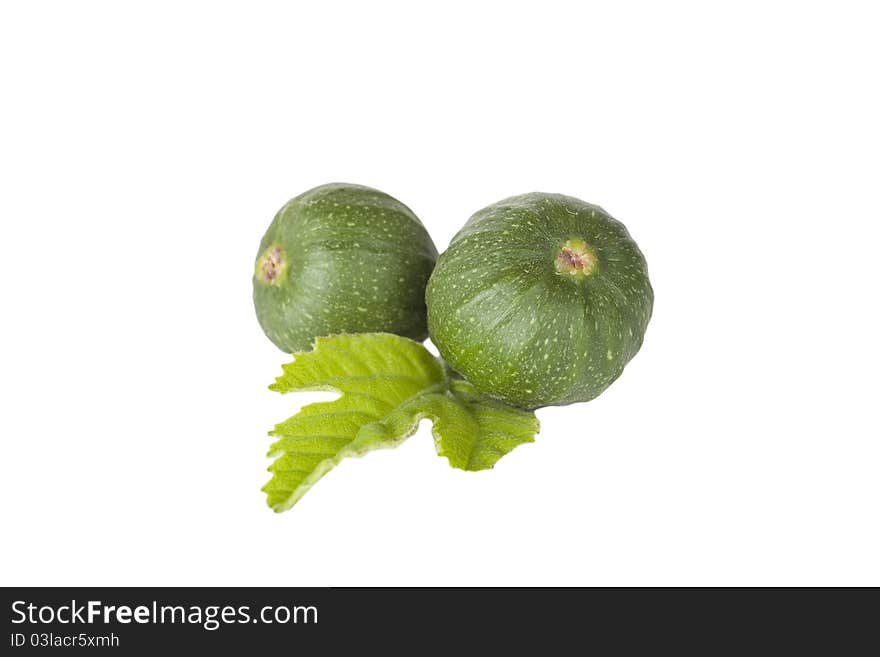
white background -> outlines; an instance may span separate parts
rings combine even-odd
[[[4,3],[0,15],[0,387],[2,585],[447,585],[755,585],[880,585],[880,433],[877,422],[880,117],[878,22],[868,3],[541,3],[284,3]],[[421,217],[441,250],[472,212],[509,195],[537,190],[566,193],[599,204],[625,223],[647,256],[657,304],[642,351],[608,392],[589,404],[539,410],[541,435],[485,473],[459,473],[434,454],[427,422],[404,446],[346,462],[322,479],[291,512],[275,515],[264,505],[267,430],[315,396],[279,396],[266,390],[287,358],[264,338],[253,315],[250,278],[259,240],[276,210],[291,196],[330,180],[370,184],[403,200]]]

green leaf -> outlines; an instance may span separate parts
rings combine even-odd
[[[283,368],[283,373],[270,388],[281,393],[314,390],[329,390],[341,393],[339,399],[307,405],[296,415],[277,425],[270,435],[278,437],[268,454],[277,458],[269,469],[274,475],[264,487],[269,505],[276,511],[283,511],[294,505],[311,486],[345,457],[360,456],[371,450],[396,446],[415,432],[421,419],[432,419],[437,452],[456,468],[474,470],[490,468],[504,455],[520,444],[533,441],[539,426],[534,414],[479,395],[468,382],[451,379],[444,366],[419,343],[391,334],[375,333],[318,338],[313,351],[295,354],[294,361]]]
[[[279,438],[270,448],[269,455],[278,457],[270,467],[273,477],[264,487],[269,505],[278,512],[288,509],[319,479],[345,457],[361,455],[373,449],[392,446],[407,436],[403,435],[383,437],[380,441],[369,435],[358,436],[362,427],[381,421],[406,401],[433,389],[445,389],[448,385],[443,367],[421,344],[392,334],[360,334],[318,338],[313,351],[295,354],[293,362],[283,367],[283,373],[270,388],[281,393],[315,390],[330,390],[342,393],[337,400],[306,405],[297,415],[277,425],[270,434]]]
[[[463,380],[451,382],[450,394],[455,400],[454,408],[467,410],[467,414],[451,411],[448,403],[444,408],[447,414],[439,414],[433,418],[433,433],[438,454],[447,458],[453,467],[474,471],[492,468],[499,459],[521,444],[534,442],[534,436],[539,432],[540,426],[534,412],[516,408],[498,400],[492,399],[478,393],[471,384]]]
[[[437,453],[447,458],[451,466],[463,470],[474,471],[492,468],[498,460],[519,445],[534,441],[534,435],[539,431],[539,423],[533,412],[519,409],[477,393],[471,384],[465,381],[451,381],[448,390],[424,394],[410,400],[381,421],[362,428],[361,433],[374,441],[390,440],[399,435],[409,436],[416,431],[420,419],[431,419]]]

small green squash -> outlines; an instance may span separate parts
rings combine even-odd
[[[253,281],[253,297],[258,320],[266,335],[282,350],[289,353],[310,350],[316,337],[343,333],[388,332],[419,340],[427,338],[424,289],[437,258],[437,250],[421,222],[408,207],[385,193],[359,185],[333,183],[312,189],[291,200],[278,211],[261,242],[256,260]]]
[[[525,409],[591,400],[608,387],[640,348],[652,312],[653,293],[643,255],[623,225],[598,206],[558,194],[532,193],[505,199],[474,214],[439,259],[426,290],[429,333],[443,358],[482,392]]]

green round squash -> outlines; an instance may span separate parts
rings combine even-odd
[[[316,337],[343,333],[388,332],[419,340],[427,338],[424,289],[437,258],[437,250],[423,225],[408,207],[385,193],[359,185],[336,183],[317,187],[294,198],[279,210],[262,239],[256,259],[253,281],[253,297],[258,320],[266,335],[282,350],[289,353],[310,350]]]
[[[481,392],[526,409],[591,400],[609,386],[639,349],[652,312],[653,293],[643,255],[624,226],[599,207],[571,197],[556,194],[530,193],[505,199],[474,214],[439,258],[426,290],[429,332],[442,357]]]

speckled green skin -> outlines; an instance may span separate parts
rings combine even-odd
[[[261,242],[255,265],[253,296],[258,319],[265,333],[279,348],[288,353],[310,350],[316,337],[343,333],[388,332],[419,340],[427,338],[424,289],[437,257],[437,250],[423,225],[408,207],[385,193],[358,185],[335,183],[314,188],[289,201],[276,215]],[[261,258],[276,245],[281,245],[285,264],[273,281],[267,282],[261,274]]]
[[[555,194],[531,193],[506,199],[477,212],[453,239],[448,250],[441,255],[426,290],[429,333],[443,358],[482,392],[526,409],[591,400],[608,387],[640,348],[652,312],[653,296],[645,260],[624,226],[599,207],[571,197]],[[583,240],[596,256],[591,272],[578,275],[557,271],[557,255],[568,241]]]

